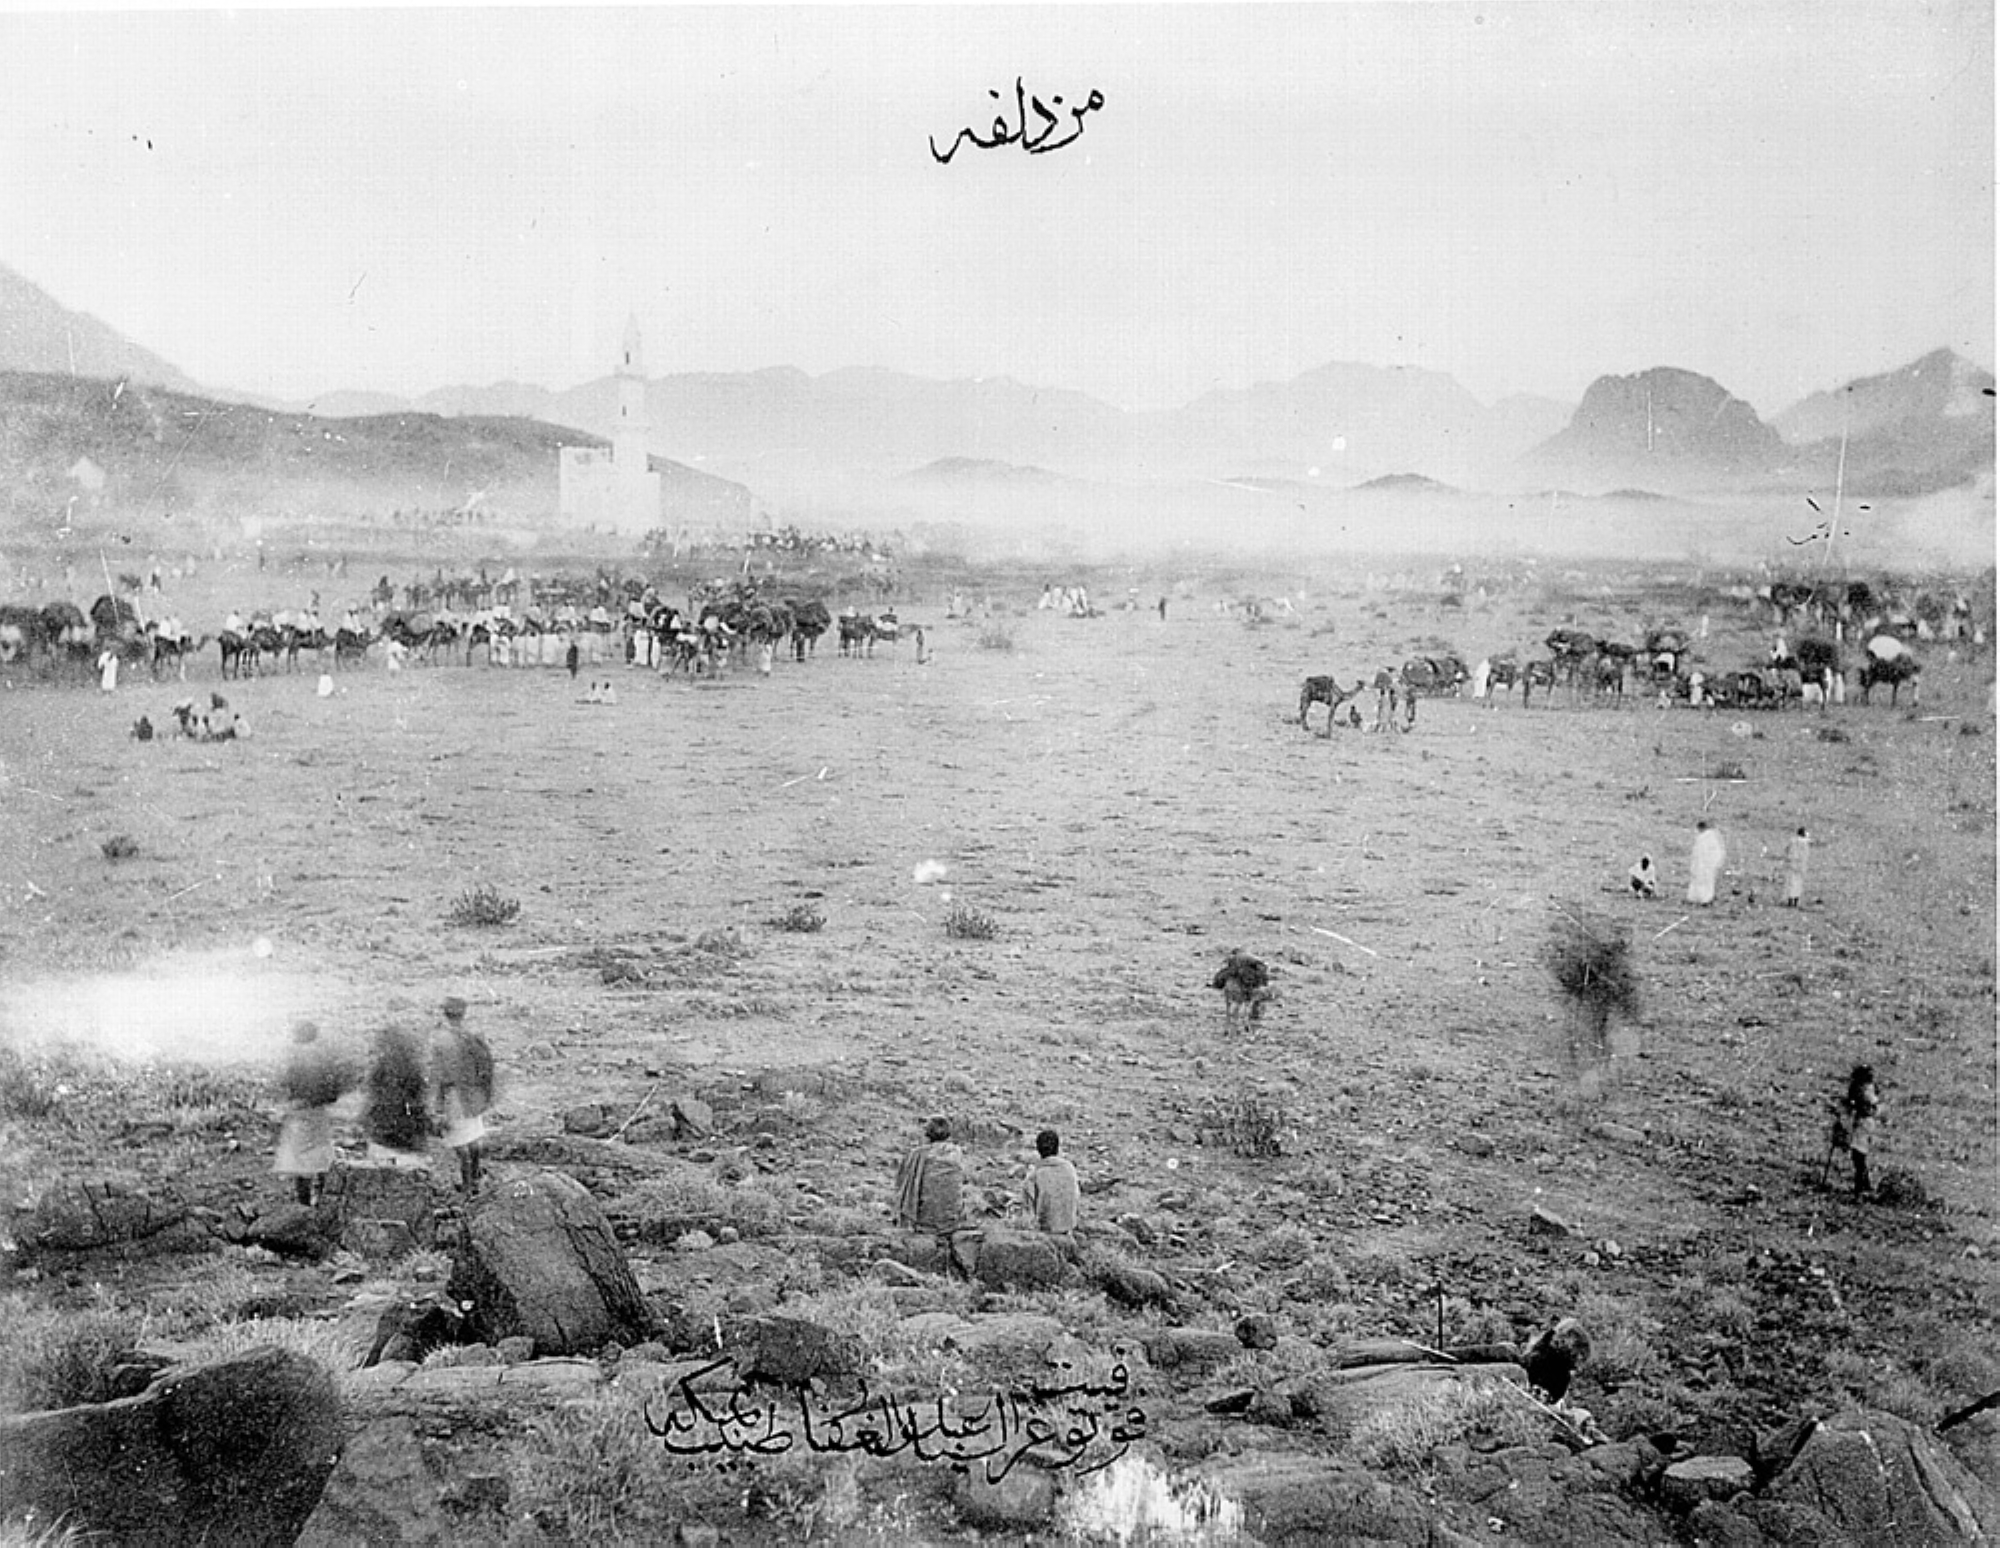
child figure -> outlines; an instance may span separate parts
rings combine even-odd
[[[1837,1132],[1843,1135],[1853,1164],[1853,1193],[1856,1198],[1870,1198],[1874,1190],[1869,1165],[1873,1137],[1878,1125],[1881,1105],[1872,1066],[1857,1063],[1851,1071],[1846,1092],[1837,1105]]]
[[[1629,888],[1636,897],[1651,899],[1657,896],[1657,875],[1652,858],[1649,854],[1643,854],[1629,872]]]

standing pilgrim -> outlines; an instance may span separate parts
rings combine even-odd
[[[367,1078],[364,1123],[371,1163],[414,1168],[426,1166],[430,1134],[426,1074],[421,1046],[414,1036],[400,1027],[384,1027],[376,1038]]]
[[[491,1107],[493,1091],[493,1058],[485,1038],[465,1025],[466,1001],[455,996],[445,999],[442,1009],[445,1023],[434,1048],[437,1094],[444,1125],[444,1140],[459,1156],[461,1189],[469,1197],[479,1185],[482,1144],[485,1132],[484,1114]]]
[[[1700,906],[1713,904],[1718,879],[1726,858],[1726,847],[1721,833],[1704,819],[1697,822],[1697,832],[1690,854],[1690,875],[1686,898],[1688,903]]]
[[[98,658],[97,663],[100,673],[100,683],[101,691],[108,693],[116,691],[119,663],[119,657],[115,646],[108,644]]]
[[[1810,852],[1811,841],[1806,827],[1800,827],[1788,843],[1784,906],[1794,908],[1800,907]]]
[[[353,1083],[339,1058],[319,1038],[319,1029],[312,1021],[302,1020],[293,1028],[292,1043],[281,1074],[281,1089],[287,1105],[281,1123],[274,1172],[293,1178],[296,1202],[309,1206],[318,1203],[334,1159],[332,1136],[332,1107]]]

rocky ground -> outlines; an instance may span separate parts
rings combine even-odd
[[[431,1187],[299,1220],[272,1176],[269,1075],[291,1019],[307,1014],[357,1048],[384,1023],[429,1029],[446,993],[466,997],[502,1064],[492,1170],[498,1188],[553,1168],[589,1190],[659,1325],[580,1362],[414,1344],[343,1380],[353,1438],[309,1541],[629,1540],[966,1539],[981,1531],[1109,1540],[1153,1509],[1156,1539],[1775,1541],[1857,1426],[1912,1424],[1909,1469],[1947,1466],[1975,1518],[1996,1478],[1991,1414],[1924,1441],[1940,1416],[2000,1386],[1994,1319],[1994,756],[1990,653],[1927,656],[1923,705],[1760,715],[1427,699],[1408,735],[1307,734],[1295,722],[1303,675],[1359,676],[1418,651],[1527,649],[1559,622],[1625,635],[1692,600],[1587,575],[1448,608],[1354,574],[1261,578],[1292,605],[1261,625],[1214,608],[1234,578],[1096,574],[1099,595],[1175,591],[1169,606],[1077,620],[1031,611],[1041,578],[961,577],[994,611],[947,621],[942,575],[902,609],[929,626],[930,663],[904,646],[691,685],[617,669],[620,704],[588,706],[561,672],[441,668],[228,685],[255,734],[234,746],[128,740],[184,690],[16,687],[0,731],[8,1165],[17,1321],[55,1342],[97,1317],[164,1354],[281,1329],[358,1362],[392,1308],[442,1299],[463,1220],[441,1159]],[[1045,1466],[1010,1494],[913,1455],[669,1455],[641,1408],[726,1353],[807,1337],[777,1318],[840,1335],[801,1379],[930,1395],[1029,1381],[1053,1354],[1098,1373],[1123,1349],[1153,1474]],[[1086,1261],[1058,1278],[1001,1251],[985,1282],[947,1277],[889,1228],[894,1162],[934,1111],[966,1142],[990,1235],[1005,1243],[1034,1131],[1054,1125],[1085,1180]],[[1643,1001],[1600,1082],[1584,1081],[1542,953],[1558,906],[1626,933]],[[1382,1342],[1517,1344],[1564,1315],[1592,1338],[1563,1417],[1482,1382],[1384,1368]],[[1859,1059],[1881,1074],[1890,1202],[1856,1203],[1823,1177],[1826,1102]],[[1264,1021],[1229,1035],[1208,978],[1236,944],[1270,962],[1278,995]],[[1694,820],[1706,816],[1731,848],[1716,907],[1679,903]],[[1816,839],[1804,909],[1779,908],[1784,839],[1803,823]],[[1754,622],[1717,604],[1708,653],[1722,667],[1762,654]],[[504,925],[449,922],[479,886],[521,906]],[[1660,863],[1663,897],[1632,900],[1623,877],[1641,850]]]

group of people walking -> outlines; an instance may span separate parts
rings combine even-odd
[[[292,1180],[297,1203],[316,1206],[336,1161],[333,1139],[334,1105],[358,1087],[363,1091],[361,1117],[370,1165],[428,1167],[432,1138],[438,1136],[457,1158],[460,1190],[469,1198],[481,1183],[486,1114],[494,1101],[494,1063],[487,1040],[467,1024],[467,1003],[456,995],[443,1001],[440,1025],[426,1042],[403,1027],[389,1026],[376,1035],[365,1070],[359,1070],[321,1038],[318,1026],[309,1020],[297,1022],[280,1078],[284,1106],[274,1171]]]

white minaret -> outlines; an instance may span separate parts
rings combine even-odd
[[[619,394],[618,415],[613,434],[613,462],[620,475],[646,473],[648,465],[648,423],[646,405],[646,384],[643,367],[639,327],[635,314],[629,316],[622,343],[618,371]]]

